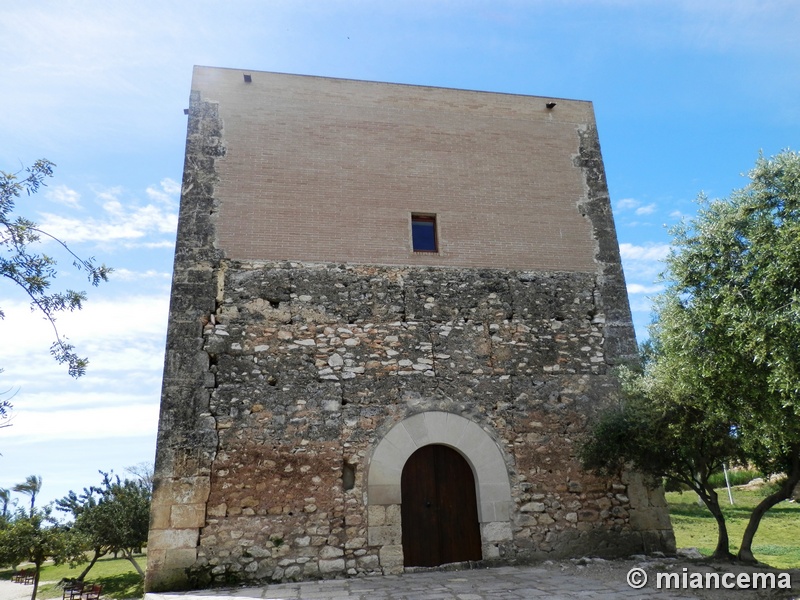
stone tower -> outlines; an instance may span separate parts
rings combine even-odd
[[[617,393],[610,367],[635,353],[635,341],[591,102],[202,67],[194,68],[163,387],[148,557],[147,588],[154,591],[239,581],[273,581],[381,573],[454,562],[492,564],[589,554],[605,556],[675,547],[662,492],[649,490],[635,474],[608,481],[583,472],[574,454],[589,417]]]

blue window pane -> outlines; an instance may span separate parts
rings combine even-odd
[[[435,220],[431,218],[423,219],[412,219],[412,227],[413,251],[422,251],[437,252],[435,224]]]

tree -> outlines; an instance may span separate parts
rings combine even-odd
[[[80,310],[86,298],[85,292],[68,289],[62,292],[51,292],[50,288],[56,276],[56,260],[49,255],[32,251],[31,246],[41,241],[43,237],[57,243],[73,260],[73,266],[87,273],[90,283],[94,286],[107,279],[111,269],[104,265],[96,266],[94,258],[83,259],[71,250],[65,242],[41,229],[30,219],[13,215],[17,199],[24,191],[28,196],[38,191],[46,178],[52,176],[54,164],[41,158],[25,170],[26,175],[22,178],[18,177],[19,173],[7,173],[0,170],[0,274],[21,288],[30,299],[32,310],[38,311],[50,322],[56,338],[51,347],[51,353],[59,364],[67,363],[69,374],[74,377],[84,375],[89,360],[77,356],[72,345],[60,334],[56,324],[56,317],[59,312]],[[0,407],[0,416],[8,406]],[[0,319],[5,316],[0,308]]]
[[[84,550],[92,551],[92,556],[88,564],[76,579],[82,582],[97,560],[107,554],[109,550],[101,536],[97,535],[90,516],[85,515],[97,507],[97,501],[90,489],[84,489],[84,493],[79,497],[73,490],[65,497],[55,502],[58,510],[71,513],[74,517],[73,530],[82,542]]]
[[[651,328],[653,366],[644,374],[658,382],[659,394],[646,394],[649,402],[667,401],[668,406],[679,407],[688,402],[699,409],[689,423],[673,410],[667,422],[683,444],[697,448],[718,438],[726,427],[735,445],[733,456],[753,464],[766,474],[783,474],[779,488],[752,511],[737,557],[742,561],[755,561],[751,546],[762,516],[777,503],[790,497],[800,478],[800,354],[796,351],[800,344],[800,154],[786,151],[770,159],[759,156],[747,186],[732,193],[729,199],[710,201],[701,195],[697,217],[672,229],[672,247],[664,277],[668,287],[656,301],[656,317]],[[652,437],[651,444],[670,453],[670,438]]]
[[[132,564],[140,576],[144,577],[144,573],[134,558],[134,554],[144,546],[147,540],[149,525],[151,490],[147,482],[141,479],[133,480],[122,480],[117,476],[101,472],[103,479],[100,486],[92,486],[79,495],[72,491],[64,498],[55,502],[59,510],[72,513],[75,519],[73,529],[85,542],[87,548],[94,552],[89,565],[78,578],[82,580],[94,564],[98,558],[110,552],[121,552]]]
[[[667,261],[669,286],[663,295],[666,309],[661,312],[659,331],[666,355],[672,355],[684,367],[679,376],[695,389],[707,389],[711,408],[731,416],[748,459],[766,474],[785,474],[779,489],[760,503],[752,513],[737,557],[753,562],[752,541],[764,513],[777,503],[789,497],[800,479],[800,356],[797,351],[800,346],[800,155],[788,150],[770,159],[760,156],[749,175],[751,182],[726,200],[709,201],[703,197],[697,218],[673,230],[673,250]]]
[[[648,361],[641,372],[624,366],[618,370],[624,399],[620,404],[602,413],[579,450],[584,467],[605,475],[620,474],[623,470],[631,468],[649,477],[651,481],[659,482],[666,478],[684,484],[697,493],[714,517],[717,525],[718,537],[713,557],[720,559],[732,558],[729,548],[729,536],[717,493],[709,482],[710,477],[724,465],[739,461],[742,454],[740,441],[734,433],[730,421],[722,415],[706,412],[703,400],[685,394],[662,376],[663,363]]]
[[[17,484],[12,488],[14,492],[22,493],[30,497],[30,515],[33,516],[36,497],[41,490],[42,482],[41,476],[31,475],[26,478],[25,482]]]
[[[34,564],[34,582],[30,600],[35,600],[38,588],[41,566],[47,560],[52,560],[57,564],[79,559],[83,551],[67,527],[63,526],[53,519],[48,508],[42,510],[36,509],[30,515],[21,510],[4,526],[0,530],[0,564],[16,565],[22,562],[30,562]]]

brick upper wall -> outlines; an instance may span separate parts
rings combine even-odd
[[[578,208],[587,198],[586,176],[573,162],[579,151],[579,132],[595,127],[591,102],[558,99],[556,108],[546,109],[548,98],[202,67],[195,67],[192,88],[205,101],[218,102],[226,154],[215,162],[219,179],[214,190],[219,206],[217,245],[229,259],[290,260],[398,265],[425,265],[595,272],[597,268],[592,226]],[[412,252],[410,217],[413,212],[437,215],[440,250],[436,255]],[[243,73],[250,73],[253,82],[245,83]]]

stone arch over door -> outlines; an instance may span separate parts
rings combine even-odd
[[[483,555],[484,559],[499,558],[501,544],[510,542],[512,538],[510,518],[512,505],[510,484],[507,466],[500,448],[488,434],[477,424],[462,416],[440,411],[429,411],[414,415],[396,424],[376,446],[369,463],[367,475],[367,495],[369,544],[380,546],[380,563],[385,573],[401,572],[403,568],[402,534],[400,509],[401,501],[401,474],[406,461],[419,448],[432,444],[446,445],[458,451],[468,462],[474,474]]]

